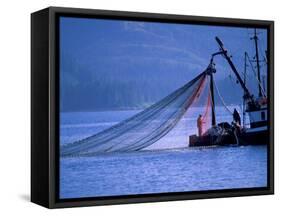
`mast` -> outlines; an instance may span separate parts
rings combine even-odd
[[[245,52],[244,55],[244,76],[243,80],[245,85],[246,85],[246,81],[247,69],[247,52]],[[246,118],[245,111],[246,110],[245,107],[246,107],[245,98],[243,98],[243,125],[245,128],[245,116]],[[244,93],[245,95],[245,92]]]
[[[268,69],[268,53],[266,49],[265,52],[264,60],[267,66]],[[267,76],[263,75],[263,89],[266,93],[266,77]],[[267,94],[263,95],[266,97],[267,97]]]
[[[262,82],[263,80],[262,84],[263,82],[263,88],[265,92],[266,90],[266,76],[264,74],[262,77]]]
[[[213,73],[210,73],[210,89],[211,93],[212,107],[212,126],[215,126],[216,125],[216,121],[215,108],[214,92],[214,84],[213,77]]]
[[[259,97],[262,97],[262,91],[260,83],[261,83],[260,68],[260,66],[259,61],[260,63],[259,57],[258,42],[257,32],[255,28],[254,33],[254,37],[250,38],[254,40],[255,45],[256,57],[255,55],[256,64],[257,68],[258,80]]]
[[[212,126],[215,126],[216,124],[215,106],[214,89],[214,82],[213,73],[217,72],[216,71],[215,67],[214,69],[213,57],[217,54],[213,54],[209,65],[207,69],[207,73],[210,77],[210,88],[211,98],[212,114]]]

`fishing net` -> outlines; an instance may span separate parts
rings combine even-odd
[[[206,81],[207,73],[203,72],[195,78],[183,86],[173,92],[158,102],[133,116],[105,130],[84,139],[68,144],[62,145],[60,151],[62,157],[73,156],[82,156],[91,155],[99,153],[116,152],[126,152],[142,150],[150,146],[162,138],[170,132],[187,112],[191,105],[198,102],[200,98],[199,96],[207,89]],[[204,118],[206,117],[209,112],[206,107]],[[210,104],[210,100],[207,96],[207,104]],[[208,90],[206,95],[209,95]]]

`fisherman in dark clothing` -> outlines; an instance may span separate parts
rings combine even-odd
[[[198,135],[200,138],[203,134],[203,125],[204,123],[202,115],[200,114],[197,119],[197,125],[198,131]]]
[[[236,109],[237,108],[234,108],[233,117],[233,119],[234,123],[239,124],[237,125],[241,126],[241,120],[240,115]]]

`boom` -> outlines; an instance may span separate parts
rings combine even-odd
[[[230,66],[232,70],[236,76],[241,86],[245,93],[244,97],[247,98],[252,98],[252,96],[249,91],[241,77],[233,63],[230,57],[228,56],[227,51],[226,49],[225,51],[222,41],[217,37],[215,38],[220,47],[221,51],[222,51],[221,53],[226,59]]]

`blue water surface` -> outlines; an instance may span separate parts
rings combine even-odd
[[[74,198],[140,194],[191,191],[199,191],[219,189],[250,188],[267,186],[267,145],[259,146],[231,147],[189,148],[187,142],[187,133],[183,127],[179,127],[170,139],[166,139],[164,145],[173,144],[173,137],[180,149],[175,148],[167,150],[166,149],[128,153],[115,153],[99,155],[91,157],[63,158],[60,159],[60,198]],[[111,113],[106,112],[72,113],[64,113],[61,117],[61,144],[86,137],[94,132],[100,131],[136,113],[136,111],[115,111]],[[186,118],[185,122],[189,122],[191,120]],[[159,142],[157,146],[163,146]],[[182,124],[187,125],[184,121]]]
[[[213,148],[173,150],[131,153],[122,153],[92,157],[74,158],[66,158],[61,160],[60,194],[61,198],[70,198],[121,195],[155,193],[223,189],[242,188],[263,187],[267,185],[267,159],[265,146],[248,146],[246,147],[219,147]]]

